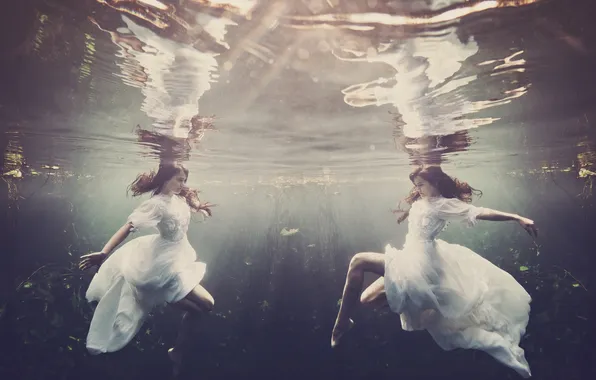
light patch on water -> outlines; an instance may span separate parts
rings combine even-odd
[[[258,3],[258,0],[189,0],[192,2],[206,6],[214,8],[222,8],[236,13],[245,16],[249,16]]]
[[[126,16],[122,16],[127,27],[143,46],[141,51],[135,49],[127,51],[138,63],[145,75],[143,81],[127,76],[127,71],[121,71],[126,84],[132,83],[140,85],[143,94],[145,99],[142,105],[142,111],[153,120],[153,125],[157,132],[170,136],[180,138],[187,138],[192,117],[199,113],[199,100],[203,94],[211,88],[211,82],[215,80],[218,64],[215,58],[216,53],[202,52],[186,44],[177,42],[160,36],[148,29],[137,24]],[[228,20],[206,16],[201,18],[197,17],[197,22],[202,22],[206,31],[221,41],[225,33],[226,26],[233,23]]]
[[[345,25],[350,24],[375,24],[391,26],[426,26],[453,22],[457,22],[464,17],[476,13],[498,8],[524,6],[538,2],[540,0],[516,0],[506,1],[484,0],[486,1],[468,2],[457,7],[445,9],[453,3],[437,1],[432,3],[430,11],[439,11],[434,14],[427,13],[422,16],[413,16],[407,15],[372,12],[354,13],[347,14],[343,13],[332,13],[320,14],[309,16],[287,16],[288,19],[297,22],[310,22],[312,27],[325,28],[330,23],[337,23]],[[290,26],[298,26],[301,24],[290,24]]]
[[[363,51],[356,51],[352,48],[346,51],[348,58],[337,52],[333,53],[339,60],[387,64],[393,68],[396,73],[391,77],[381,77],[372,81],[353,85],[343,89],[345,103],[355,107],[393,105],[401,115],[404,124],[403,131],[404,135],[410,138],[415,138],[430,134],[436,135],[449,134],[476,127],[481,121],[466,119],[454,120],[474,110],[473,105],[461,95],[446,102],[440,102],[435,99],[438,93],[452,94],[469,83],[475,80],[475,76],[464,77],[457,80],[450,80],[461,68],[464,61],[478,52],[478,45],[473,38],[464,43],[460,41],[453,27],[440,38],[429,36],[418,37],[407,40],[401,44],[397,43],[380,45],[376,48],[368,48]],[[428,96],[434,90],[438,91],[434,96]],[[357,58],[349,58],[353,54]]]
[[[141,3],[150,6],[154,7],[161,10],[167,10],[168,8],[168,6],[157,0],[138,0],[140,4]]]

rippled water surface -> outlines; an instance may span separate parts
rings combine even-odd
[[[588,17],[588,2],[536,1],[279,1],[89,1],[49,1],[7,4],[4,16],[1,118],[9,144],[23,149],[29,169],[40,170],[45,165],[90,173],[92,166],[134,166],[169,155],[187,160],[190,166],[205,169],[207,178],[272,178],[283,176],[385,177],[407,170],[411,160],[422,154],[464,165],[521,165],[564,159],[568,162],[590,145],[589,140],[593,96],[593,28]]]

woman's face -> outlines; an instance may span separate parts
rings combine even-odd
[[[438,190],[427,181],[419,176],[418,176],[414,178],[414,185],[418,191],[421,196],[422,197],[426,197],[437,196],[438,194]]]
[[[183,170],[178,170],[177,174],[175,175],[169,180],[164,184],[162,192],[166,194],[179,194],[182,190],[186,182],[187,178]]]

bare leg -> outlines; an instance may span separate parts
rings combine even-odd
[[[178,376],[182,363],[182,354],[191,336],[193,326],[199,317],[212,310],[214,305],[214,300],[210,293],[198,284],[187,296],[173,305],[185,311],[181,323],[175,346],[168,350],[168,354],[174,365],[174,376]]]
[[[380,277],[366,288],[361,294],[360,301],[363,304],[372,306],[379,309],[388,306],[388,303],[384,286],[384,277]],[[440,315],[435,309],[430,308],[421,311],[419,318],[417,318],[409,322],[414,323],[414,327],[418,329],[425,329],[433,325],[438,322]]]
[[[365,289],[361,294],[360,301],[362,304],[369,305],[375,308],[379,309],[388,306],[388,302],[386,297],[384,285],[384,277],[380,277]]]
[[[365,272],[371,272],[383,276],[384,274],[384,255],[379,253],[367,252],[355,254],[350,263],[343,292],[340,308],[333,330],[331,340],[331,346],[334,347],[338,344],[341,337],[354,323],[349,316],[354,307],[359,302],[359,294],[362,289]]]

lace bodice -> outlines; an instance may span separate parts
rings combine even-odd
[[[481,213],[483,209],[472,205],[455,198],[434,197],[432,198],[421,199],[413,203],[408,219],[408,232],[407,239],[419,241],[432,241],[436,239],[439,234],[447,225],[451,221],[457,221],[466,223],[470,226],[476,224],[476,217]]]
[[[168,196],[158,194],[147,200],[137,207],[127,220],[133,224],[133,231],[143,228],[156,228],[159,232],[161,237],[166,240],[175,241],[182,240],[186,235],[190,220],[190,208],[184,199],[177,196]]]

